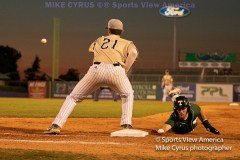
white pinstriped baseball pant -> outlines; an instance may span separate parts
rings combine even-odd
[[[168,93],[172,90],[173,86],[172,84],[168,84],[170,85],[165,85],[163,91],[163,93],[162,102],[166,102],[166,98],[168,97]]]
[[[102,63],[98,65],[97,64],[93,64],[89,69],[87,73],[77,84],[71,93],[66,98],[60,110],[52,124],[56,124],[62,128],[62,127],[73,110],[76,105],[77,102],[80,102],[90,94],[101,86],[106,85],[110,87],[115,92],[120,94],[122,101],[122,110],[121,125],[125,124],[129,124],[132,125],[132,119],[133,101],[134,99],[132,86],[125,72],[125,69],[120,66],[113,66],[113,64],[104,64]]]

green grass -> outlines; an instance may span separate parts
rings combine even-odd
[[[54,151],[48,151],[32,150],[12,149],[0,149],[0,160],[13,160],[17,159],[18,160],[98,160],[101,158],[96,155],[87,154],[77,153],[66,152]],[[144,160],[154,160],[154,158],[147,158],[139,156],[133,155],[128,155],[112,154],[109,159],[119,159]]]
[[[42,117],[55,117],[59,110],[64,100],[65,99],[41,99],[19,98],[0,98],[0,117],[37,117],[35,118]],[[121,101],[116,102],[108,100],[101,100],[97,102],[90,100],[85,100],[78,104],[75,108],[70,117],[79,118],[77,117],[92,118],[120,117],[121,113]],[[171,111],[172,109],[171,103],[162,103],[158,101],[134,101],[133,117],[142,117],[159,113],[164,112]]]
[[[100,159],[96,157],[96,156],[88,154],[79,154],[66,152],[62,152],[44,151],[30,150],[12,149],[0,149],[0,159],[3,160],[34,160],[32,159],[41,160],[81,160],[96,160]]]
[[[54,151],[48,151],[32,150],[12,149],[0,149],[0,160],[50,160],[98,160],[101,158],[96,155],[77,153],[66,152]],[[156,158],[149,156],[148,158],[134,155],[128,155],[112,154],[109,159],[124,159],[147,160],[162,159],[166,159],[170,160],[179,159],[179,157],[170,156],[168,157],[162,157]],[[225,157],[219,158],[221,157],[216,158],[212,157],[196,156],[195,159],[200,160],[198,159],[204,160],[208,160],[209,159],[213,160],[217,159],[222,160],[235,160],[240,159],[240,157],[239,156],[231,157]],[[195,157],[187,156],[182,156],[181,159],[190,159]]]

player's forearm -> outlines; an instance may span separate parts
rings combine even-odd
[[[126,60],[125,66],[126,74],[128,72],[136,59],[138,55],[138,53],[136,49],[132,49],[129,54]]]
[[[199,115],[200,116],[198,116],[202,123],[205,128],[209,131],[215,134],[220,134],[220,132],[211,125],[207,119],[207,118],[203,113],[201,110]]]
[[[203,113],[201,110],[200,113],[198,117],[201,121],[202,122],[206,120],[207,120],[207,118]]]
[[[204,120],[202,124],[203,124],[206,129],[212,133],[216,134],[220,134],[220,132],[211,125],[207,119],[205,120]]]

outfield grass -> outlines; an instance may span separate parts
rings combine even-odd
[[[101,158],[97,156],[89,154],[73,153],[69,152],[49,151],[32,150],[12,149],[0,149],[0,160],[98,160]],[[139,156],[131,155],[132,154],[127,155],[113,154],[111,156],[112,159],[130,159],[128,158],[139,160],[147,160],[162,159],[175,160],[176,158],[175,156],[171,156],[163,158],[164,157],[154,158],[150,156],[148,158]],[[198,156],[194,157],[188,156],[181,156],[181,159],[197,159],[206,160],[210,158],[203,156]],[[236,156],[238,157],[229,157],[215,158],[211,158],[213,160],[221,159],[222,160],[235,160],[240,159],[240,157]]]
[[[29,150],[13,149],[0,149],[0,159],[3,160],[31,160],[35,159],[40,160],[61,160],[65,159],[68,160],[97,160],[100,159],[96,157],[96,156],[88,154],[81,154],[66,152],[62,152],[44,151]]]
[[[69,152],[49,151],[32,150],[12,149],[0,149],[0,160],[98,160],[103,159],[95,155],[88,154],[74,153]],[[129,158],[137,160],[154,160],[154,158],[147,158],[139,156],[129,154],[129,155],[112,154],[110,159],[129,159]]]
[[[35,118],[42,117],[55,117],[59,110],[64,100],[62,99],[41,99],[19,98],[0,98],[0,117],[37,117]],[[82,117],[91,118],[110,117],[108,118],[115,117],[120,117],[121,113],[121,101],[116,102],[108,100],[101,100],[97,102],[90,100],[85,100],[78,104],[75,108],[73,112],[70,117],[78,118]],[[135,101],[134,104],[133,117],[142,117],[159,113],[164,112],[171,111],[172,109],[171,103],[162,103],[158,101]]]

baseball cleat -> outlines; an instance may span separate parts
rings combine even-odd
[[[132,125],[128,124],[124,124],[120,126],[124,129],[133,129]]]
[[[60,130],[61,128],[56,124],[52,124],[48,129],[44,131],[44,134],[54,134],[55,135],[60,134]]]
[[[181,91],[181,89],[179,88],[175,88],[169,92],[168,95],[168,96],[172,97],[176,95],[180,95]]]

